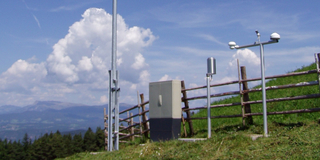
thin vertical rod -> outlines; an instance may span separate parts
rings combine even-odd
[[[210,90],[210,77],[211,76],[207,75],[207,115],[208,131],[208,138],[211,138],[211,109],[210,105],[211,107],[210,101],[211,103],[210,98],[211,93]]]
[[[108,151],[112,151],[113,145],[113,139],[112,141],[113,137],[112,135],[113,129],[112,130],[113,123],[112,121],[113,119],[112,113],[113,111],[112,105],[113,107],[111,100],[112,93],[111,90],[112,87],[111,86],[112,81],[111,78],[111,70],[109,70],[109,98],[108,113]]]
[[[260,42],[260,56],[261,70],[262,92],[263,108],[263,117],[264,133],[264,137],[267,137],[268,135],[267,116],[267,111],[266,98],[265,81],[265,71],[264,66],[265,68],[264,59],[264,49],[262,44]]]
[[[118,98],[119,94],[118,89],[118,83],[119,75],[117,70],[116,72],[116,78],[117,80],[115,86],[116,90],[114,91],[115,97],[115,101],[114,99],[115,105],[115,126],[114,130],[115,140],[115,150],[119,150],[119,107]]]
[[[117,56],[116,51],[117,53],[117,0],[113,0],[113,11],[112,28],[112,54],[111,69],[115,71],[117,68],[116,64]]]

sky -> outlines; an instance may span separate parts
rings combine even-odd
[[[317,10],[320,2],[315,0],[297,1],[288,0],[272,1],[204,0],[200,1],[188,0],[163,0],[159,1],[143,0],[118,0],[117,12],[118,16],[117,66],[119,73],[120,103],[137,104],[137,92],[144,94],[148,101],[148,87],[150,82],[162,81],[176,79],[185,81],[187,88],[206,85],[207,57],[214,57],[216,61],[217,72],[211,80],[211,84],[225,82],[238,79],[237,66],[236,62],[238,58],[241,66],[246,66],[248,78],[260,77],[260,52],[259,47],[235,50],[229,50],[228,41],[234,41],[239,45],[253,44],[257,39],[255,29],[261,33],[261,41],[268,41],[272,32],[277,32],[281,37],[279,43],[266,45],[264,49],[266,71],[266,76],[283,74],[314,62],[314,53],[320,52],[320,45],[318,41],[320,37],[320,17]],[[59,101],[92,105],[99,105],[108,103],[108,71],[111,67],[112,0],[45,0],[1,0],[0,5],[0,54],[1,58],[0,69],[0,105],[10,105],[25,106],[38,101]],[[211,93],[219,93],[229,90],[237,90],[237,85],[221,88],[212,88]],[[188,92],[188,97],[206,94],[206,89]],[[194,107],[205,105],[204,101],[192,102]],[[251,85],[260,84],[256,82]]]

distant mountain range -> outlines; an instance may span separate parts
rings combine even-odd
[[[69,103],[56,101],[36,101],[34,104],[23,107],[8,105],[0,106],[0,138],[3,139],[8,138],[6,139],[17,140],[22,139],[25,133],[29,135],[32,140],[46,133],[55,132],[58,130],[62,133],[77,131],[82,132],[90,127],[91,127],[94,132],[97,127],[104,128],[104,122],[103,117],[104,113],[104,108],[108,108],[108,104],[92,106],[73,103]],[[120,111],[124,110],[133,106],[128,104],[120,103]],[[119,116],[123,118],[127,115]]]

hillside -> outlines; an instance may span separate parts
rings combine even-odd
[[[293,110],[309,108],[315,108],[319,107],[320,99],[316,98],[317,99],[308,99],[287,101],[277,102],[273,102],[267,103],[267,110],[268,112]],[[303,123],[311,121],[317,121],[320,117],[320,112],[313,113],[303,113],[293,114],[271,115],[268,116],[268,123],[280,123],[284,124],[295,123]],[[290,88],[286,89],[270,90],[266,92],[267,99],[290,97],[302,95],[315,94],[319,93],[319,86],[309,86],[307,87]],[[309,74],[307,75],[295,76],[273,79],[267,82],[265,86],[276,86],[290,84],[296,84],[302,82],[308,82],[317,80],[317,74]],[[218,119],[213,119],[211,124],[213,128],[221,128],[225,126],[236,125],[241,125],[241,118],[220,118]],[[218,108],[212,109],[211,113],[216,116],[221,115],[228,115],[241,114],[241,106],[235,106],[231,107],[223,108]],[[236,102],[240,102],[240,96],[235,96],[233,97],[224,99],[219,101],[213,102],[213,104],[223,104]],[[195,129],[199,131],[206,127],[207,125],[206,121],[200,120],[196,120],[194,126],[195,124]],[[250,101],[261,100],[262,95],[261,92],[256,92],[252,93],[249,93]],[[251,109],[252,113],[262,112],[262,104],[251,104]],[[292,72],[298,72],[316,69],[316,65],[314,63],[308,66],[304,66],[301,68]],[[255,125],[263,125],[263,116],[253,116],[253,121]],[[196,117],[205,117],[207,114],[206,110],[201,110],[199,113],[194,115]],[[253,88],[261,88],[261,86],[257,86]],[[256,132],[260,134],[264,132]]]
[[[268,126],[270,137],[266,138],[259,138],[253,142],[249,135],[263,133],[263,123],[262,116],[253,116],[254,125],[242,126],[241,118],[236,118],[212,119],[212,139],[190,143],[175,140],[166,142],[159,142],[149,143],[139,144],[140,140],[126,144],[121,144],[119,151],[107,152],[101,152],[93,155],[88,152],[76,154],[67,159],[320,159],[319,145],[320,129],[319,121],[320,113],[304,113],[280,115],[272,115],[268,116]],[[308,99],[304,100],[298,100],[268,103],[268,112],[308,108],[315,108],[319,107],[320,99]],[[318,85],[300,88],[293,88],[278,90],[267,91],[267,98],[286,97],[302,95],[319,93]],[[307,75],[275,79],[268,81],[267,86],[299,83],[317,80],[317,74]],[[241,113],[241,106],[235,106],[233,107],[212,109],[212,115],[229,115]],[[198,120],[193,122],[196,134],[195,137],[206,137],[207,131],[206,120]],[[233,97],[214,102],[214,104],[237,102],[240,100],[238,95]],[[252,112],[262,112],[261,104],[251,105]],[[261,93],[250,93],[250,100],[256,100],[261,99]],[[295,71],[299,71],[315,69],[315,64],[311,64]],[[202,117],[206,115],[206,111],[202,110],[193,116],[198,117]]]

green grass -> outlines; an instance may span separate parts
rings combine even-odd
[[[319,123],[320,115],[319,111],[314,113],[304,113],[280,115],[268,115],[268,128],[270,137],[266,138],[259,138],[254,141],[250,138],[250,134],[263,134],[263,116],[253,116],[253,125],[242,126],[242,118],[226,118],[212,119],[212,138],[205,141],[191,142],[184,142],[175,140],[164,142],[152,142],[147,141],[141,146],[139,138],[134,142],[120,145],[120,150],[111,152],[99,152],[99,154],[93,155],[89,153],[84,153],[76,154],[65,159],[163,159],[320,159],[320,125]],[[309,99],[267,103],[268,112],[292,110],[307,108],[315,108],[319,107],[320,99]],[[267,91],[267,99],[320,93],[318,86],[312,86],[308,87],[304,87]],[[269,86],[292,84],[302,82],[314,81],[318,78],[316,74],[281,78],[271,80],[265,85]],[[241,106],[234,106],[232,107],[216,108],[211,111],[212,115],[226,115],[241,114]],[[206,120],[192,120],[196,135],[193,137],[207,137],[207,124]],[[240,96],[233,97],[213,102],[213,104],[218,104],[240,102]],[[250,100],[261,100],[261,92],[249,93]],[[252,113],[262,112],[262,104],[255,104],[251,106]],[[316,68],[315,64],[311,64],[295,71],[311,70]],[[206,117],[206,110],[201,110],[193,117]]]
[[[317,99],[291,100],[292,101],[273,102],[267,103],[267,108],[268,112],[281,111],[285,111],[301,109],[310,108],[315,108],[319,107],[320,99],[316,98]],[[320,111],[315,113],[303,113],[293,114],[271,115],[268,116],[268,123],[296,123],[300,122],[305,123],[311,121],[317,121],[320,117]],[[286,89],[270,90],[266,92],[267,99],[279,98],[288,97],[311,94],[316,94],[320,92],[318,86],[309,86],[307,87],[290,88]],[[308,74],[310,75],[295,76],[280,78],[271,80],[266,83],[266,86],[275,86],[289,84],[296,84],[296,83],[313,81],[317,80],[317,74]],[[213,130],[219,128],[227,126],[240,125],[242,124],[242,118],[219,118],[217,119],[213,119],[211,123]],[[220,108],[211,109],[211,116],[224,115],[233,115],[242,113],[240,104],[239,106],[226,107]],[[199,133],[205,128],[207,128],[207,124],[206,120],[195,120],[193,122],[195,130]],[[240,96],[233,96],[235,97],[228,98],[214,102],[212,104],[225,104],[229,103],[240,102]],[[262,112],[262,104],[251,104],[251,109],[252,113]],[[249,94],[250,100],[261,100],[262,96],[261,92],[255,92]],[[254,124],[259,125],[263,124],[263,116],[253,116],[253,120]],[[311,70],[316,68],[315,64],[311,64],[295,71],[296,72]],[[194,117],[206,117],[207,113],[206,110],[200,110]],[[254,88],[259,88],[262,86],[258,86]],[[206,137],[203,134],[202,137]]]

